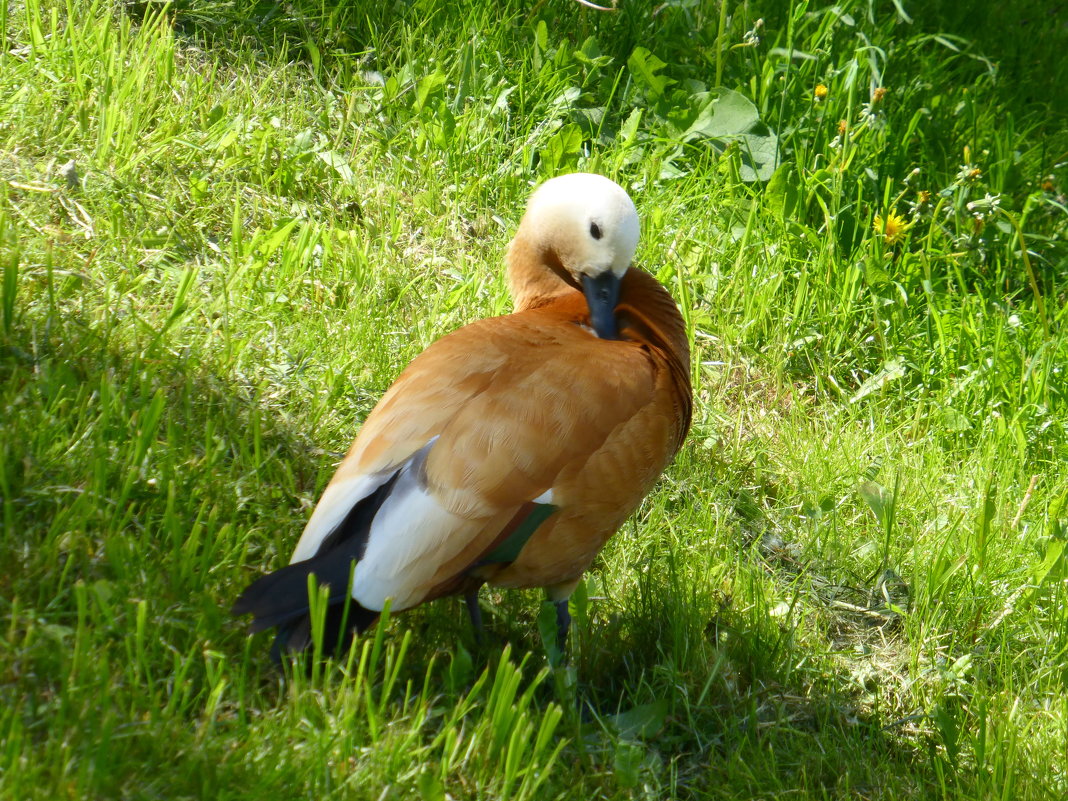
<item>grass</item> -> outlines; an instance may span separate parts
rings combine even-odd
[[[568,2],[356,5],[0,0],[0,607],[0,794],[7,798],[846,798],[1045,799],[1068,793],[1068,406],[1068,243],[1065,27],[1041,0],[973,9],[954,3],[679,2],[603,15]],[[571,168],[609,173],[630,188],[644,220],[639,257],[679,298],[694,338],[695,423],[686,447],[640,513],[610,544],[575,598],[571,665],[550,670],[538,634],[538,593],[485,593],[493,644],[476,649],[460,602],[443,601],[390,620],[358,643],[346,662],[281,676],[227,608],[250,578],[285,561],[313,502],[364,416],[405,363],[435,338],[468,320],[508,311],[500,258],[533,184]],[[907,224],[900,236],[872,224],[894,212]]]

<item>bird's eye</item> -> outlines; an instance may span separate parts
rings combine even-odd
[[[602,230],[599,225],[595,222],[591,222],[589,230],[591,236],[596,240],[600,240],[602,236]]]

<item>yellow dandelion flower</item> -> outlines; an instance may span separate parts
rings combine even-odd
[[[820,83],[815,87],[814,94],[815,100],[818,102],[823,101],[827,96],[829,92],[828,88],[824,84]]]
[[[883,237],[886,244],[892,245],[900,241],[904,236],[908,228],[906,220],[895,212],[892,211],[887,214],[885,218],[881,215],[876,215],[872,226],[874,233]]]
[[[917,192],[917,204],[922,205],[927,204],[931,199],[931,192],[927,190],[921,190]]]
[[[872,104],[878,103],[882,101],[886,95],[888,90],[883,87],[879,87],[874,90],[872,97]]]

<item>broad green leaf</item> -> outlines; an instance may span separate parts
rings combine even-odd
[[[906,367],[900,358],[894,357],[887,361],[879,370],[864,381],[850,402],[855,403],[889,384],[902,378],[906,372]]]
[[[643,47],[637,47],[632,53],[628,60],[628,67],[638,84],[647,88],[653,97],[661,95],[674,81],[668,77],[656,74],[667,64]]]
[[[543,167],[550,175],[554,175],[564,169],[576,167],[583,140],[583,134],[581,129],[577,124],[571,123],[564,126],[551,137],[541,151]]]
[[[772,175],[765,189],[764,201],[767,206],[777,211],[784,217],[792,217],[800,203],[801,192],[798,186],[798,178],[793,164],[787,163],[779,166]],[[791,347],[797,347],[795,342]]]
[[[334,151],[324,151],[317,154],[318,158],[328,165],[333,167],[342,180],[351,185],[356,183],[355,175],[346,158],[340,154]]]
[[[549,601],[545,601],[541,604],[537,620],[538,630],[545,649],[549,665],[555,668],[561,666],[564,660],[564,653],[559,647],[557,640],[558,629],[557,624],[557,615],[555,605]]]
[[[613,769],[615,777],[620,786],[624,788],[636,788],[640,780],[642,764],[646,754],[646,750],[641,744],[627,740],[622,740],[616,744],[613,760]]]
[[[629,739],[653,737],[664,727],[670,706],[665,698],[654,702],[637,706],[624,712],[609,716],[605,720],[616,732],[620,738]]]
[[[731,90],[719,90],[719,94],[709,101],[705,101],[696,117],[679,138],[685,142],[701,139],[719,140],[723,143],[737,142],[741,152],[740,177],[747,182],[770,180],[778,164],[778,140],[776,135],[760,122],[758,110],[753,103],[739,93]],[[716,145],[718,151],[725,148],[721,145]]]
[[[642,117],[642,109],[634,107],[620,129],[619,138],[624,147],[632,144],[636,141],[637,133]]]
[[[433,769],[427,769],[419,776],[418,781],[419,793],[422,801],[443,801],[446,797],[445,790],[440,778]]]
[[[713,103],[716,113],[716,122],[718,126],[724,133],[739,132],[749,129],[759,121],[759,113],[755,105],[748,99],[739,93],[731,90],[722,90]]]
[[[445,73],[439,67],[431,74],[420,78],[417,84],[414,108],[417,113],[422,110],[431,96],[443,87],[447,80]]]
[[[446,673],[447,685],[452,692],[458,692],[469,684],[474,672],[473,660],[471,655],[461,643],[457,643],[454,647],[452,658]]]
[[[1045,553],[1042,561],[1035,571],[1033,583],[1036,587],[1042,585],[1051,574],[1058,576],[1064,565],[1064,554],[1068,541],[1058,539],[1050,541],[1047,545]]]
[[[966,416],[959,411],[951,407],[946,407],[941,414],[941,423],[944,430],[952,432],[962,432],[972,429],[972,423]]]
[[[745,182],[764,181],[770,179],[774,172],[778,163],[778,138],[773,134],[764,135],[751,133],[746,133],[737,138],[741,145],[742,161],[740,171],[740,176]]]
[[[862,498],[871,510],[880,524],[885,526],[890,508],[893,501],[893,496],[884,486],[874,481],[864,481],[858,485],[858,491]]]

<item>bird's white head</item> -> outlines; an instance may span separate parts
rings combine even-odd
[[[639,236],[639,220],[633,203],[622,187],[604,176],[576,173],[551,179],[538,188],[528,203],[526,212],[510,247],[508,277],[517,310],[536,307],[549,299],[577,288],[585,295],[589,309],[591,329],[602,339],[616,339],[619,335],[615,309],[620,297],[623,276],[632,263]]]
[[[574,173],[551,179],[540,186],[529,200],[521,227],[544,252],[550,252],[578,284],[584,277],[593,278],[609,272],[621,278],[632,262],[639,238],[639,220],[634,204],[624,189],[607,177],[586,173]]]

